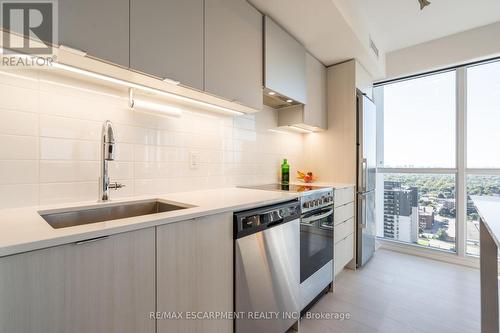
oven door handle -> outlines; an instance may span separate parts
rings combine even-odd
[[[301,223],[309,225],[309,224],[313,224],[311,223],[324,218],[327,217],[333,213],[333,209],[330,209],[325,213],[317,215],[314,215],[310,217],[304,218],[301,219]]]

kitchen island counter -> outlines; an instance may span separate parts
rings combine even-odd
[[[481,308],[481,333],[499,333],[499,312],[498,289],[498,249],[500,245],[500,197],[486,196],[473,196],[472,198],[480,217],[480,252]]]

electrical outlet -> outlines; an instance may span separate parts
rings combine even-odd
[[[199,152],[196,152],[192,151],[189,153],[190,169],[198,169],[200,161],[200,156]]]

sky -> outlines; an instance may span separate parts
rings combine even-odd
[[[472,67],[468,71],[468,101],[467,105],[468,129],[467,156],[469,168],[500,168],[500,62],[496,62],[485,65]]]
[[[423,167],[456,168],[455,146],[456,102],[455,72],[451,71],[416,79],[400,82],[384,86],[384,163],[385,167]],[[494,147],[500,146],[500,61],[468,68],[467,73],[467,122],[468,168],[487,168],[500,167],[500,147],[496,153]]]

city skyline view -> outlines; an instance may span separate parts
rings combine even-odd
[[[500,141],[498,126],[500,122],[500,101],[497,97],[500,86],[500,61],[466,67],[461,78],[452,70],[387,84],[378,88],[383,90],[375,95],[379,97],[378,108],[383,114],[379,118],[379,141],[378,162],[380,169],[377,184],[377,208],[382,211],[377,213],[377,229],[379,237],[449,251],[456,253],[457,223],[464,223],[465,249],[466,254],[479,256],[479,217],[470,196],[500,195],[500,172],[495,172],[500,166],[500,154],[492,154],[487,151],[492,143]],[[461,95],[465,101],[463,106],[465,123],[463,127],[457,126],[457,120],[460,116],[457,101],[457,83],[460,79],[465,86],[465,93]],[[457,183],[460,162],[464,167],[465,184]],[[459,199],[463,202],[462,221],[457,221],[457,205]],[[465,197],[456,199],[457,186],[462,186]],[[426,169],[425,174],[419,174],[419,169]],[[391,173],[391,168],[396,168],[395,172],[405,173]],[[457,148],[462,154],[457,156]]]

